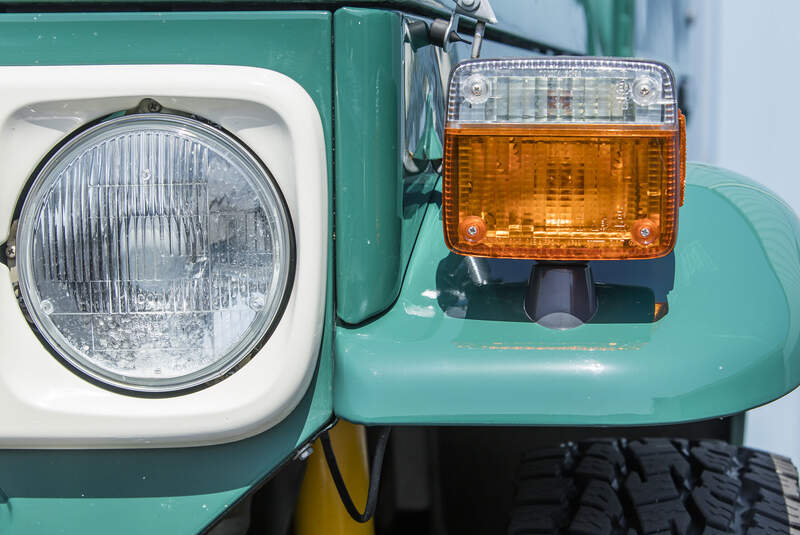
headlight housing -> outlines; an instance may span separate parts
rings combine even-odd
[[[24,201],[17,230],[17,264],[21,297],[33,323],[52,348],[75,368],[106,384],[138,391],[175,391],[215,380],[240,363],[259,346],[280,314],[293,275],[294,253],[292,225],[281,193],[264,165],[235,138],[199,120],[172,114],[127,115],[100,123],[72,137],[41,166]]]

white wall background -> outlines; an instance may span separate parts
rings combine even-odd
[[[800,45],[800,33],[797,23],[800,18],[800,3],[796,0],[683,0],[681,7],[683,14],[695,20],[688,28],[688,47],[679,51],[689,68],[691,78],[690,95],[692,118],[688,139],[689,159],[706,161],[744,174],[766,185],[785,199],[800,213],[800,173],[797,165],[800,154],[800,110],[795,97],[800,89],[800,61],[796,58]],[[800,461],[800,388],[784,398],[748,413],[744,444],[793,457],[796,464]]]

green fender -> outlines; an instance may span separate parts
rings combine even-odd
[[[598,322],[563,331],[550,330],[527,321],[521,311],[525,284],[500,284],[493,278],[483,285],[473,283],[466,274],[463,258],[450,254],[443,242],[439,199],[433,198],[428,208],[398,300],[383,316],[359,328],[337,327],[335,340],[334,409],[337,416],[361,423],[433,424],[630,425],[681,422],[733,414],[778,398],[800,384],[800,228],[794,212],[772,192],[742,176],[709,166],[689,165],[685,206],[680,209],[679,239],[674,253],[674,284],[668,294],[669,313],[653,323],[654,294],[632,285],[614,294],[612,286],[603,286]],[[625,264],[633,274],[651,269],[653,261],[629,261]],[[628,306],[605,305],[610,298],[629,300]],[[492,267],[492,274],[509,268],[509,262]],[[619,310],[632,312],[626,318],[614,317]],[[671,268],[672,256],[659,263]],[[592,266],[601,273],[605,266]]]

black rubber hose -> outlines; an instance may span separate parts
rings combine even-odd
[[[344,482],[335,457],[328,432],[323,433],[320,437],[328,466],[332,477],[343,504],[351,517],[359,523],[365,523],[371,519],[376,509],[382,466],[386,448],[391,429],[390,427],[382,427],[379,433],[371,468],[369,485],[365,509],[363,513],[360,513],[353,502]]]

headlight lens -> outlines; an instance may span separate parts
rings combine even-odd
[[[293,241],[289,218],[280,192],[262,164],[234,138],[202,122],[178,115],[130,115],[101,123],[73,137],[47,161],[36,176],[22,208],[17,235],[17,264],[22,297],[30,316],[44,338],[71,364],[100,381],[134,391],[168,391],[191,387],[220,377],[253,351],[266,336],[280,312],[293,270]]]

